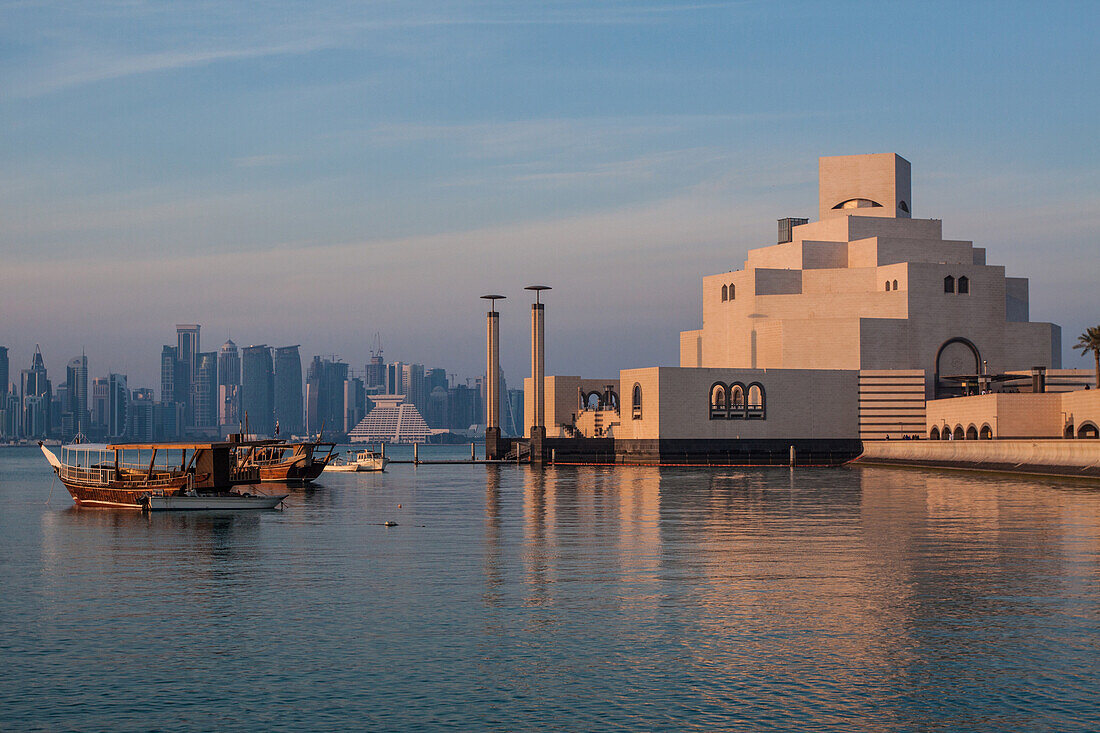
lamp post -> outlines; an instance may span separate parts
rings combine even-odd
[[[486,459],[494,460],[500,458],[501,448],[501,433],[499,423],[500,410],[499,387],[499,314],[495,308],[495,302],[506,297],[498,294],[488,294],[480,297],[490,301],[490,309],[487,313],[487,325],[486,338],[487,356],[485,400],[486,419],[485,446]]]
[[[546,436],[545,417],[544,375],[545,363],[544,353],[545,339],[545,330],[544,307],[540,299],[541,292],[552,288],[544,285],[531,285],[524,288],[535,293],[535,301],[531,307],[531,368],[533,405],[530,434],[530,461],[541,466],[545,461],[544,441]]]

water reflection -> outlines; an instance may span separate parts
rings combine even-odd
[[[886,469],[803,471],[783,469],[701,471],[636,467],[628,468],[551,468],[524,473],[522,565],[525,643],[540,653],[562,647],[564,634],[599,644],[602,637],[632,641],[632,651],[620,651],[619,663],[655,674],[653,653],[699,685],[715,715],[733,715],[748,705],[777,719],[812,720],[826,726],[873,720],[872,729],[906,718],[906,695],[922,695],[959,659],[967,668],[966,677],[938,695],[959,705],[945,720],[966,721],[967,696],[999,700],[1020,673],[1011,663],[1018,648],[1027,647],[1054,666],[1060,662],[1048,630],[1052,617],[1084,611],[1074,591],[1098,589],[1080,576],[1082,562],[1095,581],[1100,531],[1100,501],[1093,490],[1067,491],[1053,483]],[[585,625],[574,625],[568,610],[580,602],[590,616]],[[486,497],[499,501],[499,476],[494,476]],[[779,700],[770,693],[779,686],[793,696]],[[1019,715],[993,719],[1007,725]],[[499,506],[486,511],[498,522]]]
[[[485,503],[485,535],[484,570],[486,578],[486,588],[483,598],[486,606],[498,606],[503,600],[504,575],[503,574],[501,512],[501,465],[486,465]]]
[[[474,729],[644,729],[1027,730],[1097,729],[1100,610],[1100,492],[1059,482],[886,469],[662,469],[647,467],[394,466],[380,476],[335,476],[321,489],[292,492],[286,512],[218,516],[43,508],[49,474],[35,461],[18,482],[0,480],[0,708],[13,729],[414,728],[425,723]],[[151,721],[149,710],[179,711],[179,719]],[[228,709],[243,710],[237,720],[221,719]]]

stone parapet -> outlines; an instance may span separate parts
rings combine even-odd
[[[1039,440],[1007,440],[946,441],[907,440],[893,441],[868,441],[864,443],[864,451],[856,462],[860,464],[887,464],[1003,472],[1071,476],[1100,479],[1100,440],[1069,440],[1061,439]]]

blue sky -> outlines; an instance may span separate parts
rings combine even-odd
[[[1097,321],[1100,207],[1098,3],[518,2],[133,2],[0,2],[0,337],[19,369],[39,341],[53,371],[86,345],[93,373],[126,371],[134,384],[156,384],[160,344],[172,342],[175,322],[199,322],[208,350],[231,334],[238,343],[302,343],[304,354],[337,353],[354,365],[365,361],[373,333],[381,330],[387,358],[445,366],[465,377],[482,371],[482,292],[502,292],[503,367],[514,384],[527,373],[526,283],[544,281],[556,287],[548,298],[548,372],[606,376],[626,367],[678,362],[678,331],[699,326],[701,276],[740,266],[747,249],[773,243],[776,217],[816,214],[817,156],[896,151],[913,163],[914,216],[943,218],[945,236],[973,240],[1012,275],[1031,277],[1032,318],[1062,324],[1068,366],[1089,366],[1068,349],[1073,336]]]

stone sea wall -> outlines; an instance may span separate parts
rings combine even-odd
[[[1020,440],[933,441],[925,440],[868,441],[864,443],[864,450],[857,463],[919,466],[1021,473],[1073,476],[1100,479],[1100,440],[1076,439]]]

